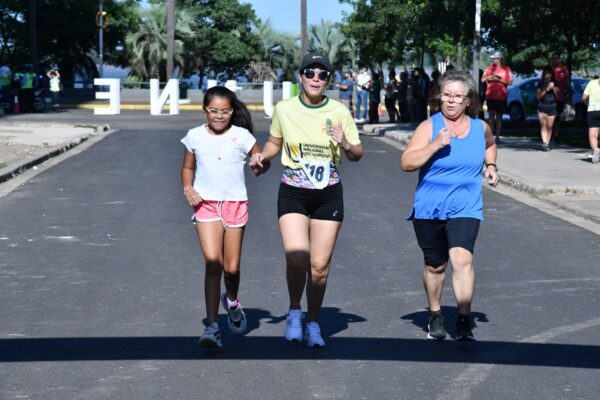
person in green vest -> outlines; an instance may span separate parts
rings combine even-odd
[[[0,106],[4,111],[5,114],[11,112],[12,104],[12,89],[11,85],[12,81],[12,73],[9,65],[5,64],[0,67]]]
[[[33,112],[34,92],[33,92],[35,81],[35,75],[33,71],[33,64],[26,64],[24,68],[24,72],[19,74],[20,86],[18,97],[19,97],[19,102],[21,106],[21,112],[25,113],[29,113]]]

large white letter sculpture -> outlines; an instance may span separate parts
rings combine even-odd
[[[273,112],[273,81],[263,81],[263,103],[264,111],[267,117],[271,119]]]
[[[95,92],[95,98],[101,100],[109,99],[109,107],[94,108],[94,115],[113,115],[120,114],[120,79],[114,79],[94,78],[94,85],[99,86],[109,86],[109,92]]]
[[[273,113],[273,81],[263,81],[263,103],[264,111],[268,118],[271,118]],[[292,91],[292,83],[288,81],[284,81],[282,85],[282,99],[287,99],[291,97]]]
[[[161,115],[162,109],[169,98],[170,107],[169,114],[174,115],[179,115],[179,85],[177,79],[170,79],[159,97],[159,79],[150,79],[150,103],[151,115]]]

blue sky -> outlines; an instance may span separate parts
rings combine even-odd
[[[269,17],[273,27],[276,31],[300,34],[300,0],[240,0],[241,3],[251,4],[255,11],[258,17],[264,21]],[[307,18],[308,24],[319,24],[321,20],[330,20],[336,22],[341,22],[343,17],[342,12],[350,13],[353,9],[347,4],[339,4],[338,0],[307,0]]]

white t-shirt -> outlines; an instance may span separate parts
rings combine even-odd
[[[218,201],[247,201],[247,194],[244,176],[244,167],[247,155],[256,142],[255,137],[246,129],[232,125],[230,129],[222,134],[217,135],[210,133],[207,129],[205,124],[201,126],[191,129],[181,141],[186,146],[187,150],[194,154],[196,161],[196,171],[193,186],[203,199]]]
[[[370,74],[366,71],[358,74],[357,79],[357,91],[363,91],[362,87],[366,85],[370,82],[371,78]]]

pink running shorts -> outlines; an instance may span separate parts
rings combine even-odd
[[[221,221],[225,227],[244,227],[248,221],[248,201],[219,201],[203,200],[200,204],[194,207],[194,214],[192,218],[192,222],[200,222]]]

